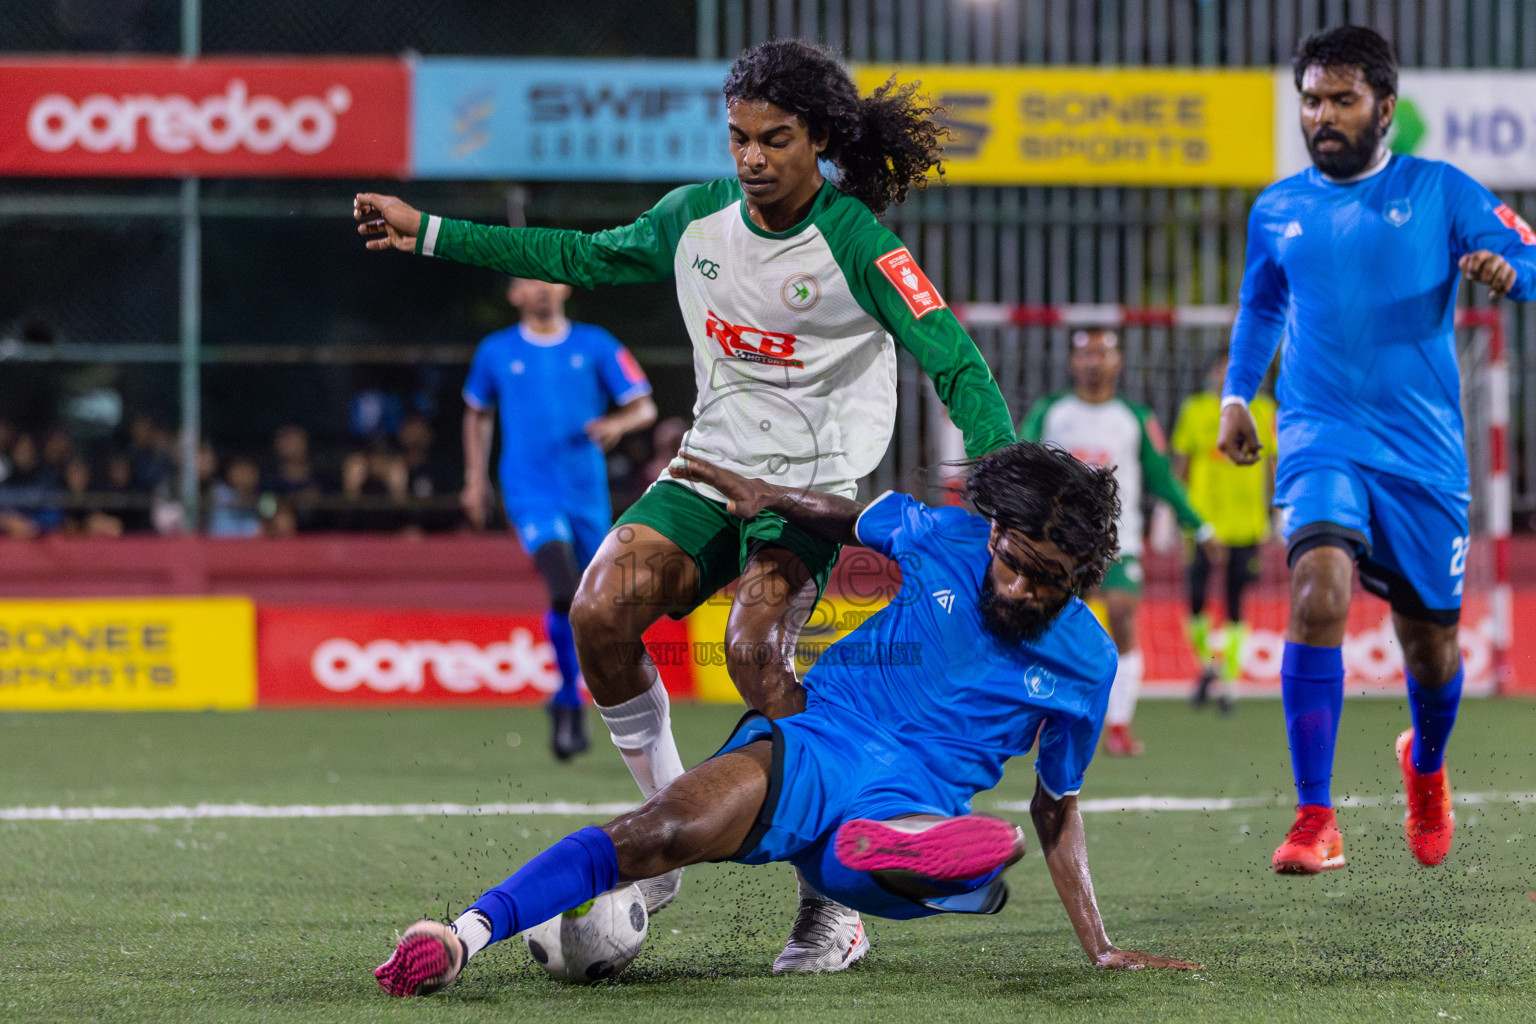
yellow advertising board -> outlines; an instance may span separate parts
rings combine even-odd
[[[716,595],[689,615],[686,621],[693,662],[693,678],[697,700],[709,702],[741,703],[741,698],[730,678],[726,663],[724,637],[731,604],[723,595]],[[886,604],[884,597],[859,598],[824,596],[801,632],[796,651],[796,668],[802,678],[828,646],[845,637]]]
[[[198,598],[29,601],[0,601],[0,710],[175,710],[251,708],[255,701],[255,608],[247,598]]]
[[[922,92],[946,111],[942,118],[951,131],[945,143],[944,179],[959,185],[1266,185],[1275,178],[1273,78],[1269,71],[920,66],[882,67],[862,65],[854,73],[861,90],[867,93],[896,73],[898,82],[920,81]]]

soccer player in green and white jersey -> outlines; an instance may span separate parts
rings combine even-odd
[[[1100,587],[1110,634],[1120,655],[1106,716],[1105,747],[1110,755],[1135,756],[1144,749],[1129,730],[1143,676],[1144,662],[1137,635],[1136,616],[1142,591],[1143,490],[1170,503],[1181,526],[1194,532],[1197,543],[1214,546],[1214,532],[1191,507],[1184,489],[1172,475],[1162,431],[1150,409],[1116,395],[1123,359],[1117,333],[1106,328],[1074,331],[1069,366],[1074,388],[1037,400],[1020,427],[1020,438],[1059,445],[1089,465],[1113,467],[1121,492],[1120,556]]]
[[[489,227],[424,214],[392,196],[360,194],[353,212],[370,249],[397,249],[585,287],[672,279],[693,345],[698,396],[681,453],[777,485],[851,497],[884,455],[895,423],[897,345],[916,356],[975,458],[1014,441],[1008,408],[976,347],[901,242],[875,218],[938,165],[942,130],[911,86],[888,84],[864,98],[831,51],[804,42],[778,39],[746,51],[732,65],[723,90],[736,177],[677,189],[631,225],[594,233]],[[841,549],[771,511],[737,521],[713,487],[664,476],[615,524],[584,576],[571,612],[583,675],[615,742],[647,800],[684,772],[671,732],[666,692],[640,638],[663,614],[680,618],[734,580],[740,580],[726,628],[725,653],[730,676],[749,706],[774,718],[803,711],[806,697],[793,669],[796,642]],[[840,971],[869,948],[858,915],[818,895],[802,879],[800,915],[775,971]],[[676,895],[676,875],[647,883],[648,904],[656,910]],[[824,180],[819,160],[837,168],[835,181]]]

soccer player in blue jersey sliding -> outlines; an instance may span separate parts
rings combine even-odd
[[[563,307],[572,290],[565,285],[515,277],[508,286],[507,299],[519,312],[519,322],[484,338],[474,356],[463,392],[466,407],[463,420],[465,485],[460,499],[467,517],[478,529],[485,524],[490,490],[488,472],[494,411],[499,414],[502,430],[498,477],[508,518],[545,581],[552,602],[544,623],[554,649],[562,686],[550,699],[551,747],[557,759],[564,761],[588,748],[575,643],[569,615],[581,576],[612,524],[605,454],[626,434],[649,426],[657,417],[649,383],[634,357],[606,329],[567,320]]]
[[[1494,298],[1536,299],[1536,235],[1508,206],[1459,170],[1446,164],[1392,153],[1381,142],[1395,110],[1397,71],[1392,45],[1371,29],[1351,26],[1320,33],[1305,41],[1294,64],[1303,131],[1315,168],[1274,184],[1256,200],[1249,222],[1247,261],[1224,390],[1219,448],[1237,463],[1252,464],[1260,458],[1256,427],[1247,407],[1281,339],[1276,493],[1292,570],[1291,613],[1280,678],[1298,805],[1296,821],[1271,862],[1280,873],[1314,874],[1346,863],[1329,791],[1345,675],[1341,650],[1355,565],[1365,588],[1389,601],[1405,662],[1412,727],[1398,737],[1396,754],[1407,792],[1406,834],[1412,854],[1426,866],[1444,860],[1455,828],[1443,757],[1459,704],[1463,676],[1457,633],[1468,539],[1468,479],[1453,320],[1460,276],[1488,286]]]
[[[451,925],[429,920],[411,926],[375,977],[394,996],[425,994],[447,986],[479,950],[580,904],[611,887],[704,861],[790,862],[822,893],[860,912],[904,920],[945,912],[996,913],[1007,897],[1001,871],[1024,856],[1024,833],[1008,821],[970,813],[973,795],[996,785],[1007,760],[1039,744],[1031,816],[1054,884],[1084,950],[1096,966],[1198,968],[1196,964],[1117,948],[1108,939],[1094,897],[1076,797],[1102,727],[1117,660],[1115,647],[1078,595],[1101,581],[1117,550],[1118,491],[1110,469],[1088,467],[1060,449],[1019,441],[974,463],[966,494],[980,515],[951,507],[936,509],[890,491],[866,506],[844,497],[752,480],[690,457],[674,474],[716,488],[735,516],[748,517],[768,508],[826,539],[875,548],[902,567],[902,587],[890,604],[825,653],[803,680],[808,696],[804,712],[775,720],[749,711],[718,754],[673,781],[634,812],[570,835],[485,894]]]

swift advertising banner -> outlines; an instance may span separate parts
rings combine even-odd
[[[1528,188],[1536,186],[1536,75],[1521,72],[1407,71],[1400,73],[1398,105],[1388,142],[1394,151],[1449,162],[1489,188]],[[1290,71],[1276,72],[1274,79],[1279,176],[1288,176],[1311,166],[1299,125],[1299,97]]]
[[[417,178],[510,178],[528,180],[606,180],[703,181],[732,175],[735,169],[729,154],[722,85],[728,65],[683,61],[444,59],[426,58],[415,64],[413,107],[413,162]]]
[[[542,614],[503,614],[263,605],[258,612],[259,658],[259,702],[262,706],[329,704],[463,704],[486,703],[541,704],[558,689],[560,682],[554,650],[545,633]],[[686,660],[664,654],[656,659],[670,692],[681,697],[692,695],[692,669]],[[685,634],[681,624],[666,620],[645,637],[651,648],[661,642],[669,652]]]
[[[398,60],[300,59],[247,60],[73,59],[0,60],[0,175],[60,176],[405,176],[408,169],[408,65]]]
[[[107,600],[0,601],[0,710],[156,710],[243,709],[253,706],[255,697],[255,612],[251,601],[241,598],[172,598]]]

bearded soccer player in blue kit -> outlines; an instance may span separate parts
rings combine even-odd
[[[1451,165],[1391,153],[1381,142],[1395,111],[1397,72],[1392,45],[1371,29],[1350,26],[1321,33],[1305,41],[1293,68],[1301,99],[1301,126],[1315,167],[1271,186],[1256,201],[1249,220],[1247,260],[1224,389],[1219,448],[1240,465],[1260,458],[1255,424],[1247,408],[1277,347],[1281,346],[1276,494],[1292,570],[1291,613],[1280,678],[1298,803],[1296,822],[1271,862],[1280,873],[1314,874],[1346,863],[1329,791],[1345,675],[1341,650],[1355,565],[1366,589],[1388,600],[1404,656],[1412,727],[1398,737],[1396,755],[1407,793],[1406,835],[1412,854],[1424,865],[1438,865],[1450,851],[1454,822],[1443,757],[1459,704],[1463,676],[1457,633],[1468,539],[1468,478],[1453,319],[1460,276],[1488,286],[1494,298],[1536,299],[1536,234],[1499,199]]]
[[[904,920],[946,912],[996,913],[1007,895],[1000,873],[1024,855],[1024,833],[1010,822],[971,813],[972,797],[998,783],[1007,760],[1039,745],[1031,813],[1049,873],[1084,950],[1096,966],[1198,968],[1195,964],[1116,948],[1108,939],[1094,898],[1076,797],[1101,730],[1117,660],[1115,647],[1078,595],[1100,582],[1116,551],[1117,486],[1110,469],[1088,467],[1060,449],[1019,441],[975,462],[966,494],[980,515],[952,507],[936,509],[890,491],[866,506],[844,497],[752,480],[692,458],[673,472],[725,494],[731,515],[747,517],[769,508],[821,536],[878,550],[901,566],[902,587],[891,603],[824,654],[805,677],[806,711],[774,720],[749,711],[718,754],[675,780],[632,813],[570,835],[483,896],[451,925],[429,920],[411,926],[375,977],[394,996],[425,994],[447,986],[476,952],[619,885],[704,861],[793,863],[820,892],[860,912]]]
[[[465,487],[460,501],[474,526],[484,527],[489,493],[488,465],[494,409],[503,427],[498,477],[508,518],[545,581],[552,602],[544,623],[555,653],[562,686],[550,699],[551,747],[557,759],[566,760],[588,748],[575,644],[569,613],[581,576],[612,524],[605,453],[626,434],[649,426],[657,418],[649,383],[634,358],[606,329],[565,319],[564,304],[572,292],[568,286],[515,277],[508,286],[507,299],[519,311],[520,321],[483,339],[475,354],[464,389]]]

